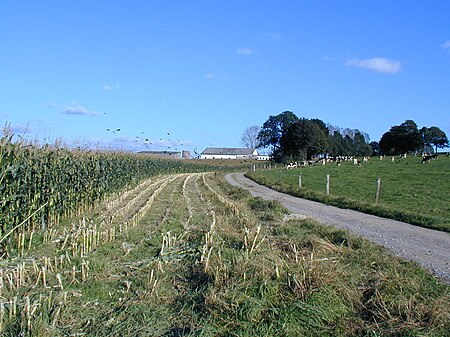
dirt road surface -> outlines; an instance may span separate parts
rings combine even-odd
[[[444,282],[450,284],[450,234],[444,232],[423,228],[402,222],[370,215],[355,211],[327,205],[277,192],[264,186],[260,185],[245,177],[243,173],[233,173],[225,176],[226,180],[232,185],[248,190],[253,196],[257,196],[267,200],[277,200],[292,213],[315,219],[324,224],[348,230],[353,233],[364,237],[389,249],[395,255],[418,263],[429,270]]]

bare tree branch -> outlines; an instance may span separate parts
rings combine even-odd
[[[257,148],[261,145],[258,139],[258,134],[260,130],[260,127],[256,125],[255,125],[248,127],[244,130],[242,135],[241,138],[241,144],[247,148]]]

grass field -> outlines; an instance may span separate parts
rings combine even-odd
[[[397,259],[365,240],[351,236],[347,232],[322,226],[310,220],[290,219],[279,204],[258,199],[228,185],[219,173],[193,173],[155,176],[107,198],[90,211],[42,230],[19,231],[13,235],[6,254],[0,261],[0,335],[5,336],[429,336],[446,336],[450,330],[450,288],[413,263]]]
[[[450,231],[450,158],[443,155],[429,163],[422,164],[420,157],[409,156],[405,159],[396,158],[395,163],[386,157],[382,162],[377,158],[372,158],[367,162],[363,162],[359,168],[351,162],[343,162],[339,168],[336,164],[318,165],[310,168],[282,169],[250,172],[246,175],[258,182],[277,190],[341,207],[354,209],[373,214],[388,217],[426,227]],[[375,202],[378,178],[382,179],[378,205]],[[330,195],[326,194],[327,173],[330,177]],[[299,188],[299,178],[301,174],[302,188]]]

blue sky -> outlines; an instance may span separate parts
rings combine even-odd
[[[96,144],[133,150],[197,149],[200,153],[206,146],[239,147],[242,130],[251,125],[261,126],[268,117],[290,109],[299,117],[316,118],[341,127],[356,128],[367,133],[375,142],[391,127],[412,118],[420,127],[438,126],[450,135],[450,1],[335,0],[219,1],[100,1],[27,1],[1,0],[0,8],[0,123],[9,123],[14,131],[31,139],[50,140],[61,138],[69,144]]]

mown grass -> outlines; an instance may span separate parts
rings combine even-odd
[[[115,240],[103,244],[82,259],[89,262],[89,275],[83,280],[78,274],[75,282],[70,282],[70,275],[63,274],[64,290],[53,286],[49,279],[47,289],[38,281],[33,288],[24,286],[22,292],[34,297],[45,295],[40,314],[35,313],[29,330],[20,312],[9,320],[6,309],[3,318],[3,336],[49,336],[325,336],[447,336],[450,329],[450,288],[413,263],[389,256],[384,250],[345,231],[323,226],[311,220],[291,220],[280,203],[251,197],[247,192],[228,185],[220,174],[209,174],[203,179],[202,175],[179,176],[157,194],[151,207],[136,225],[117,235]],[[45,253],[45,245],[31,249],[26,259],[38,259],[34,254],[58,255],[64,253],[50,242]],[[18,295],[5,287],[2,294],[6,299]],[[52,302],[46,297],[52,291]],[[127,197],[122,204],[129,204]],[[120,224],[124,219],[117,216]]]
[[[259,183],[283,192],[340,207],[353,209],[426,227],[450,232],[450,158],[443,155],[430,163],[422,164],[419,157],[410,156],[405,159],[397,159],[393,162],[386,157],[382,162],[377,158],[372,158],[359,167],[350,162],[344,162],[339,167],[335,164],[319,165],[309,168],[302,168],[290,170],[282,169],[251,172],[247,172],[247,176]],[[377,179],[381,178],[381,190],[378,204],[375,202]],[[330,195],[326,194],[326,174],[330,174]],[[302,189],[299,188],[299,174],[302,174]]]

